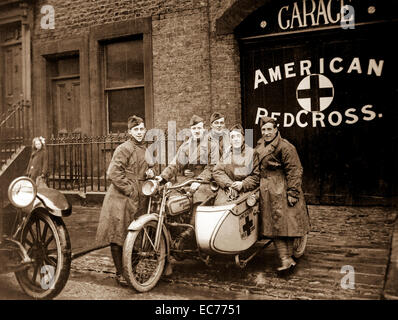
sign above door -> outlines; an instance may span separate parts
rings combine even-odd
[[[390,21],[397,18],[397,6],[396,1],[354,0],[284,0],[282,1],[271,1],[260,9],[251,14],[245,21],[236,28],[235,32],[239,38],[249,38],[301,32],[320,29],[340,28],[345,29],[355,29],[356,26],[386,21]]]

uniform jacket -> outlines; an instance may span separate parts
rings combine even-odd
[[[30,158],[26,173],[35,183],[38,177],[42,175],[46,176],[47,175],[48,167],[48,163],[47,150],[43,147],[39,150],[33,150]]]
[[[139,143],[133,138],[120,145],[116,148],[107,172],[107,177],[112,182],[106,194],[101,211],[97,232],[96,239],[98,243],[114,243],[123,246],[125,238],[127,234],[127,228],[132,220],[145,212],[145,205],[146,199],[141,192],[141,187],[142,183],[145,179],[145,172],[154,164],[146,149],[146,142]]]
[[[242,148],[241,154],[232,154],[232,147],[230,147],[229,151],[217,164],[214,168],[212,173],[214,179],[220,187],[214,205],[220,205],[225,204],[228,200],[226,193],[227,188],[231,186],[234,181],[242,181],[243,183],[241,192],[246,192],[255,189],[257,186],[259,181],[258,176],[253,174],[253,149],[245,144]]]
[[[162,171],[161,175],[163,179],[168,180],[179,174],[182,175],[184,170],[188,169],[192,171],[195,177],[204,181],[209,182],[212,176],[212,170],[214,166],[220,158],[220,153],[222,154],[223,143],[225,142],[223,137],[221,144],[212,138],[211,134],[205,136],[205,138],[198,141],[191,138],[189,139],[180,146],[175,157],[169,165]],[[194,203],[199,203],[205,200],[213,194],[210,188],[209,184],[202,184],[195,193],[193,199]],[[178,183],[183,182],[187,178],[177,178]]]
[[[302,189],[302,177],[303,171],[300,160],[295,147],[285,139],[281,138],[279,132],[275,139],[267,144],[263,138],[259,140],[255,152],[254,159],[255,173],[260,177],[260,210],[262,215],[261,224],[262,235],[269,237],[282,236],[296,237],[304,235],[309,232],[310,225],[308,213]],[[300,200],[292,207],[288,205],[287,194]]]

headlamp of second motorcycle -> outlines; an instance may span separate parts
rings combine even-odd
[[[152,179],[144,182],[142,186],[142,193],[146,196],[150,196],[154,194],[157,190],[159,183],[157,180],[152,180]]]

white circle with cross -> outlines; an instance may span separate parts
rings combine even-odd
[[[330,105],[333,100],[334,96],[334,88],[332,83],[326,76],[319,74],[312,74],[302,79],[297,88],[296,92],[296,96],[297,100],[301,107],[307,111],[312,112],[320,112],[325,110]]]

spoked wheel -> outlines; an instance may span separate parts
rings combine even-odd
[[[295,238],[293,245],[293,255],[295,258],[299,258],[304,254],[306,247],[308,238],[308,234],[307,234],[302,237],[299,237]]]
[[[24,292],[35,299],[51,299],[58,295],[64,287],[69,277],[71,261],[71,247],[69,235],[62,219],[57,217],[52,216],[42,211],[36,211],[30,218],[22,233],[21,243],[25,248],[29,256],[33,261],[29,268],[15,273],[18,281]]]
[[[157,224],[151,220],[143,226],[140,230],[134,231],[130,231],[127,236],[124,244],[123,253],[123,257],[124,275],[129,283],[139,292],[146,292],[150,290],[156,285],[160,278],[165,267],[166,251],[166,239],[164,234],[162,231],[158,250],[156,251],[154,247]]]

